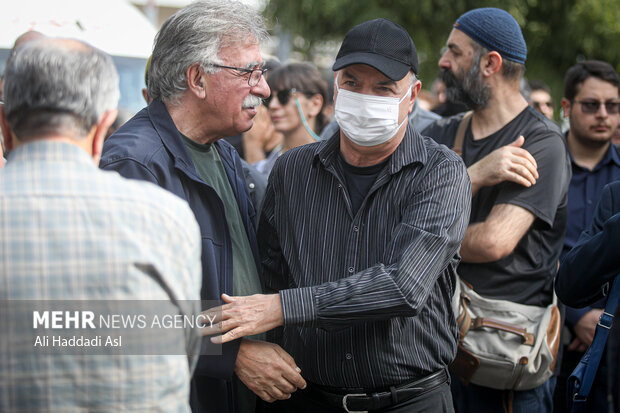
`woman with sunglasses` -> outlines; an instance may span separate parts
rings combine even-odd
[[[268,83],[271,89],[271,96],[264,100],[264,105],[268,108],[275,130],[283,134],[283,141],[281,147],[273,151],[268,158],[255,164],[256,168],[267,176],[278,156],[292,148],[319,140],[317,134],[327,122],[322,110],[327,99],[327,86],[319,71],[314,65],[307,63],[289,63],[273,70],[268,77]]]

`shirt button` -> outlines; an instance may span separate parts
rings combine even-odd
[[[359,227],[358,226],[354,226],[353,229],[354,232],[358,232],[359,231]]]
[[[353,267],[349,267],[348,270],[349,273],[353,273],[354,272],[354,268]]]
[[[352,359],[352,355],[350,353],[346,353],[345,357],[347,360],[351,360]]]
[[[254,189],[255,188],[255,184],[253,183],[249,183],[249,185],[248,185],[250,189]]]

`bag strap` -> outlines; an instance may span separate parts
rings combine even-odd
[[[454,143],[452,149],[455,152],[460,156],[462,155],[462,151],[464,136],[471,121],[471,118],[473,114],[473,111],[468,111],[461,120],[458,127],[456,134]]]
[[[459,331],[459,344],[462,344],[463,340],[470,329],[471,328],[472,320],[469,314],[468,308],[470,300],[468,296],[465,293],[461,292],[459,297],[460,309],[460,313],[457,318],[457,324]],[[457,283],[460,282],[460,278],[457,279]]]
[[[613,323],[614,315],[620,300],[620,276],[617,276],[613,282],[604,311],[600,318],[595,331],[595,335],[591,344],[581,360],[587,361],[585,370],[579,390],[573,397],[573,401],[586,401],[592,386],[606,343],[609,332]]]
[[[462,285],[459,294],[460,313],[457,317],[457,324],[459,331],[459,343],[462,343],[467,333],[471,330],[477,330],[485,328],[490,328],[503,331],[514,334],[520,337],[523,345],[534,346],[535,342],[535,334],[528,333],[526,329],[513,324],[508,323],[490,318],[486,318],[482,317],[472,318],[469,313],[470,298],[463,290]],[[557,297],[554,291],[553,293],[551,306],[557,306]],[[457,282],[466,284],[468,288],[473,290],[472,286],[468,284],[458,277]]]
[[[535,342],[535,335],[527,332],[527,330],[516,325],[489,318],[477,317],[471,322],[471,330],[477,330],[485,328],[490,328],[514,334],[520,337],[522,341],[522,345],[534,346]]]

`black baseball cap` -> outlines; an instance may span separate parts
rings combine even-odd
[[[418,60],[416,48],[413,41],[407,31],[397,24],[384,18],[380,18],[361,23],[350,30],[345,36],[332,69],[336,71],[353,64],[366,64],[378,70],[393,81],[403,79],[410,69],[417,75],[418,71]]]

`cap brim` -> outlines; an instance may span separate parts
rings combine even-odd
[[[397,81],[403,79],[412,68],[408,65],[384,56],[372,53],[362,52],[355,52],[336,59],[331,70],[336,71],[348,66],[355,64],[363,64],[368,65],[376,69],[392,80]]]

